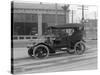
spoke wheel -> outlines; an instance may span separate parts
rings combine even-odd
[[[35,58],[39,58],[40,59],[48,57],[49,53],[49,50],[47,46],[43,45],[39,45],[35,47],[33,51],[33,54]]]
[[[75,53],[79,55],[83,54],[85,50],[85,46],[84,43],[80,42],[78,42],[77,44],[76,42],[74,49],[75,49]]]
[[[28,55],[31,57],[33,57],[33,49],[31,47],[28,51]]]

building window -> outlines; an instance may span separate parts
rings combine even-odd
[[[14,13],[14,22],[25,22],[25,15],[22,13]]]
[[[15,35],[37,35],[38,31],[38,22],[37,24],[38,19],[36,14],[32,14],[18,13],[14,13],[14,22],[13,26],[14,24],[13,28],[14,26],[13,30],[14,28],[13,33]]]

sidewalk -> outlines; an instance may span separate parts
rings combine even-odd
[[[25,58],[29,57],[28,52],[28,48],[14,48],[13,51],[13,59],[16,59]]]

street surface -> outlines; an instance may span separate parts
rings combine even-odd
[[[85,53],[82,55],[75,55],[75,54],[73,55],[69,54],[66,52],[58,52],[55,54],[50,55],[48,58],[42,59],[38,59],[30,58],[27,53],[27,48],[25,46],[28,44],[24,42],[23,44],[21,43],[14,43],[14,49],[13,47],[14,57],[14,73],[16,74],[31,73],[35,73],[50,72],[66,71],[84,70],[88,70],[97,69],[97,41],[95,40],[88,40],[86,43],[86,48],[87,46]]]

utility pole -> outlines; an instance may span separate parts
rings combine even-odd
[[[58,14],[57,3],[54,5],[56,6],[56,10],[55,21],[55,25],[59,24],[58,23]]]
[[[66,11],[68,13],[70,11],[69,8],[69,3],[66,7],[66,5],[62,6],[62,7],[64,11],[65,17],[64,16],[65,21],[65,25],[67,23],[66,20],[67,20],[66,17],[67,16]]]
[[[88,10],[84,8],[86,7],[83,5],[80,6],[82,7],[77,9],[81,9],[82,11],[82,16],[81,23],[84,24],[84,19],[85,21],[84,14],[84,10]]]
[[[84,23],[85,21],[84,14],[84,10],[88,10],[84,8],[86,7],[83,5],[81,5],[81,8],[78,8],[82,10],[82,17],[81,22],[83,26],[84,24],[85,27],[83,28],[86,28],[86,26]],[[86,32],[84,32],[84,36],[86,39]]]
[[[94,15],[96,21],[96,12],[94,12]]]
[[[73,9],[72,11],[72,24],[73,22]]]
[[[82,23],[84,26],[84,5],[82,5]]]

